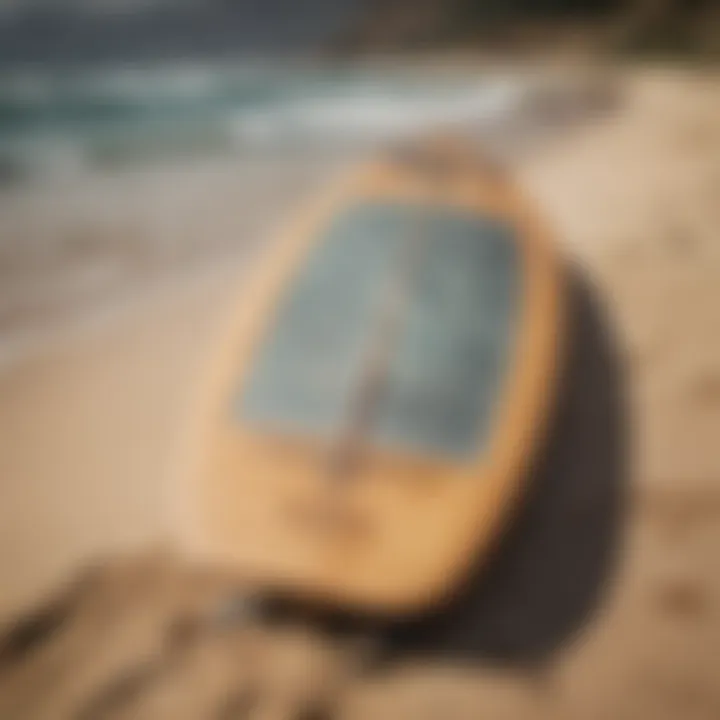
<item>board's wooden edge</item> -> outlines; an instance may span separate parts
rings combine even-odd
[[[545,225],[520,190],[504,177],[494,177],[492,185],[501,205],[505,203],[519,227],[526,251],[523,255],[525,283],[524,331],[518,334],[520,345],[511,353],[516,365],[506,378],[496,433],[491,437],[489,459],[480,466],[477,461],[467,472],[486,475],[482,516],[476,514],[473,520],[460,518],[458,530],[466,538],[465,551],[454,567],[447,569],[443,576],[411,595],[359,600],[354,593],[344,593],[341,588],[295,588],[299,594],[315,601],[383,614],[417,612],[441,600],[459,584],[472,563],[486,551],[509,518],[523,487],[529,463],[545,436],[560,372],[559,359],[564,315],[562,268]],[[212,359],[193,410],[196,421],[190,423],[185,442],[188,451],[183,462],[184,492],[174,493],[184,498],[184,502],[175,502],[175,516],[182,546],[192,554],[232,565],[232,560],[205,540],[195,521],[190,477],[202,466],[202,457],[208,446],[208,422],[227,378],[229,357],[239,349],[235,338],[254,334],[252,324],[259,330],[263,318],[252,318],[253,310],[238,302],[239,310],[232,313],[223,336],[225,345],[233,351]],[[279,239],[268,248],[250,287],[242,293],[253,298],[263,286],[280,282],[304,256],[313,242],[302,243],[303,232],[320,224],[360,188],[377,165],[370,163],[358,171],[352,171],[335,184],[332,191],[310,205],[280,233]],[[278,247],[283,252],[284,242],[289,245],[282,262],[278,262]],[[536,262],[538,270],[528,270],[527,265]],[[475,210],[485,207],[476,203]]]
[[[525,293],[525,330],[520,333],[518,345],[511,354],[515,360],[515,368],[507,375],[498,419],[493,423],[497,429],[490,442],[491,450],[478,458],[467,468],[468,475],[484,474],[483,483],[487,489],[482,514],[477,514],[464,529],[457,529],[467,537],[465,551],[441,581],[428,584],[423,592],[416,592],[412,596],[391,598],[372,607],[375,613],[386,615],[417,614],[448,599],[471,570],[479,570],[480,563],[490,559],[486,554],[512,519],[512,513],[526,487],[532,463],[548,436],[562,370],[561,358],[566,336],[567,316],[565,267],[555,247],[547,224],[521,189],[502,172],[494,175],[494,182],[506,193],[528,254],[524,257]],[[331,602],[352,603],[352,598],[336,593],[334,597],[325,598]],[[530,257],[536,258],[538,271],[529,270]]]
[[[530,282],[536,285],[526,303],[530,308],[530,317],[526,317],[526,331],[520,334],[520,340],[514,352],[515,368],[506,379],[506,391],[501,395],[505,400],[498,413],[500,417],[495,421],[496,433],[492,439],[488,465],[483,470],[486,474],[484,481],[490,489],[483,513],[469,533],[477,529],[477,523],[482,521],[483,529],[466,545],[466,553],[454,569],[449,573],[444,587],[437,587],[410,609],[420,610],[441,601],[460,585],[471,569],[479,570],[480,563],[492,559],[487,554],[513,518],[513,511],[526,488],[531,468],[549,434],[562,371],[562,350],[566,341],[567,316],[564,266],[553,248],[552,240],[545,224],[518,189],[514,187],[512,192],[517,194],[519,217],[525,227],[532,228],[534,252],[542,255],[543,273],[528,273]],[[512,482],[502,480],[511,476]],[[537,362],[528,362],[532,356]]]
[[[202,372],[194,386],[178,435],[178,449],[165,485],[165,504],[167,508],[167,535],[171,544],[186,556],[208,563],[224,565],[228,564],[217,556],[199,528],[197,517],[195,478],[200,471],[207,449],[208,417],[212,416],[218,390],[222,384],[228,359],[226,355],[216,353],[211,346],[202,362]],[[253,308],[244,300],[248,296],[254,296],[273,274],[273,268],[278,250],[303,227],[313,226],[329,214],[356,181],[357,167],[345,167],[335,174],[328,184],[329,189],[314,197],[305,200],[289,215],[289,219],[280,221],[267,235],[255,261],[255,272],[238,271],[238,290],[234,297],[232,305],[221,321],[215,339],[216,345],[236,347],[235,338],[244,326],[252,320]]]

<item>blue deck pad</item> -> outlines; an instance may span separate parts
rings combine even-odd
[[[379,288],[389,283],[394,259],[404,236],[402,218],[397,208],[383,205],[358,206],[339,217],[315,248],[285,297],[281,300],[275,324],[260,353],[242,400],[241,415],[251,421],[289,431],[328,436],[337,434],[345,419],[366,349],[370,341],[381,298]]]
[[[398,332],[395,338],[386,378],[372,417],[371,438],[379,445],[461,458],[480,451],[489,431],[508,360],[509,342],[515,331],[519,285],[519,259],[512,229],[494,220],[447,208],[405,204],[369,203],[352,208],[338,218],[316,248],[282,300],[270,334],[262,346],[239,404],[240,417],[251,423],[303,435],[334,436],[346,425],[348,412],[359,385],[367,353],[377,335],[382,297],[399,271],[397,259],[405,242],[423,243]]]
[[[374,434],[378,441],[463,457],[479,450],[478,445],[487,437],[508,358],[509,342],[514,331],[517,288],[516,247],[508,228],[478,218],[437,210],[428,212],[425,229],[431,240],[423,251],[423,258],[413,289],[412,298],[389,373],[385,392],[378,406]]]

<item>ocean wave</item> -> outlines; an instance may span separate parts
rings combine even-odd
[[[348,142],[385,139],[439,125],[473,122],[486,122],[511,110],[519,99],[518,88],[511,84],[484,85],[453,94],[435,93],[404,95],[378,91],[370,93],[341,95],[327,98],[306,98],[274,107],[247,111],[235,114],[232,121],[235,136],[244,142],[265,142],[289,140],[319,140],[323,142]]]
[[[432,126],[472,122],[482,124],[511,111],[523,94],[522,82],[515,78],[481,78],[456,75],[429,78],[397,69],[391,72],[371,71],[290,70],[272,66],[194,65],[145,68],[120,67],[102,71],[22,74],[0,79],[0,169],[17,166],[19,174],[74,172],[95,162],[138,162],[206,153],[254,150],[305,144],[316,150],[384,140]]]

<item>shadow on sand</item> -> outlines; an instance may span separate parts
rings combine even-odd
[[[627,421],[624,409],[623,384],[618,348],[590,283],[576,268],[569,273],[569,330],[564,359],[565,365],[553,423],[546,445],[531,472],[529,492],[520,511],[499,544],[493,562],[477,571],[457,598],[431,616],[402,626],[390,632],[391,655],[420,654],[443,660],[495,662],[514,665],[535,665],[545,660],[575,636],[591,618],[611,578],[619,547],[626,499],[628,465],[626,449]]]

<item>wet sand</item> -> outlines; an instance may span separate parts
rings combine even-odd
[[[720,81],[717,76],[656,72],[629,76],[624,109],[601,123],[573,130],[526,155],[516,167],[520,179],[557,229],[562,243],[599,287],[622,340],[630,383],[633,442],[633,496],[621,565],[597,617],[553,665],[539,673],[460,669],[404,664],[375,679],[351,684],[343,702],[345,716],[353,718],[475,718],[491,713],[493,718],[716,718],[720,713],[720,388],[720,243]],[[168,525],[163,493],[177,448],[189,390],[237,282],[232,267],[173,291],[8,366],[0,378],[0,456],[3,498],[0,508],[0,570],[3,580],[0,613],[7,618],[51,589],[81,563],[106,552],[145,547],[162,539]]]

